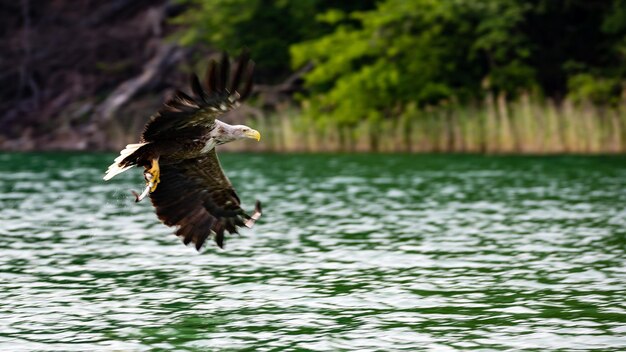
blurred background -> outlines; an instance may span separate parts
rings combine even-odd
[[[248,0],[122,0],[102,1],[80,0],[17,0],[0,2],[0,150],[112,150],[137,140],[146,121],[177,88],[186,90],[189,72],[203,73],[210,56],[225,50],[234,55],[247,46],[257,64],[256,87],[252,100],[226,120],[249,123],[262,131],[265,140],[259,144],[233,144],[228,147],[278,151],[374,151],[528,153],[609,153],[626,151],[626,0],[483,0],[479,1],[373,0],[342,2],[323,0],[292,1]]]
[[[626,351],[626,0],[273,0],[0,0],[0,312],[0,351],[464,351]],[[137,204],[130,190],[145,187],[139,167],[103,182],[104,171],[124,144],[137,142],[145,122],[178,88],[189,92],[188,77],[193,72],[204,75],[208,61],[224,50],[235,55],[247,47],[256,63],[256,84],[251,99],[224,120],[254,126],[264,135],[260,142],[233,142],[218,148],[266,153],[220,153],[220,161],[248,211],[259,198],[265,212],[253,229],[228,237],[224,251],[208,243],[200,253],[182,244],[157,218],[149,201]]]

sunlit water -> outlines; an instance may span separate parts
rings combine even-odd
[[[118,351],[171,350],[328,351],[463,350],[467,349],[626,350],[626,157],[520,157],[349,155],[223,155],[222,162],[249,210],[256,197],[264,202],[264,216],[254,229],[227,240],[225,251],[210,245],[201,254],[179,242],[170,229],[158,222],[149,201],[135,205],[129,190],[143,186],[139,169],[106,183],[100,180],[113,155],[62,154],[0,154],[0,351]]]

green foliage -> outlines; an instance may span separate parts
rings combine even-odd
[[[590,101],[595,104],[600,105],[616,105],[621,103],[621,80],[617,77],[606,78],[604,77],[598,77],[588,73],[574,75],[568,80],[569,96],[576,102]]]
[[[622,98],[626,71],[626,0],[600,1],[576,0],[375,0],[348,2],[325,0],[179,0],[189,6],[174,22],[185,26],[178,39],[186,45],[205,43],[221,50],[237,52],[243,47],[249,47],[257,63],[257,82],[278,83],[293,70],[309,62],[315,67],[305,78],[310,92],[302,98],[305,114],[318,125],[356,126],[362,121],[370,121],[373,126],[389,117],[402,120],[408,109],[423,111],[432,106],[465,104],[481,100],[488,94],[514,98],[525,92],[561,99],[568,96],[574,101],[589,100],[598,104],[617,104]]]
[[[335,13],[327,13],[320,18],[332,18],[337,28],[331,34],[292,46],[292,61],[295,68],[311,60],[316,66],[307,77],[307,83],[316,93],[310,102],[311,114],[352,124],[364,118],[375,119],[398,114],[410,102],[421,106],[437,104],[446,100],[476,98],[481,92],[481,86],[485,81],[490,89],[513,92],[533,85],[533,69],[524,62],[530,53],[524,37],[514,30],[523,17],[527,8],[514,1],[476,1],[454,0],[444,1],[422,0],[409,1],[399,0],[385,0],[375,10],[358,12],[338,17]],[[354,22],[340,21],[347,17]]]
[[[180,0],[180,2],[187,5],[188,9],[172,21],[176,24],[184,25],[184,29],[177,34],[179,43],[189,45],[201,43],[232,52],[239,52],[244,46],[250,50],[257,64],[257,78],[263,82],[278,82],[289,73],[289,45],[320,36],[332,29],[329,25],[316,19],[315,15],[329,9],[332,2],[324,0],[305,0],[301,1],[273,0]],[[336,4],[342,8],[349,10],[372,6],[373,1],[361,1],[354,4]]]
[[[626,0],[615,0],[611,8],[603,22],[602,28],[605,32],[624,35],[626,32]]]
[[[605,18],[602,26],[602,30],[609,35],[613,37],[613,41],[609,47],[611,51],[612,56],[616,58],[617,65],[609,65],[609,70],[612,70],[612,76],[617,77],[626,78],[626,0],[615,0],[611,9]]]
[[[307,77],[307,82],[313,93],[305,105],[309,115],[319,119],[352,126],[361,120],[400,115],[411,103],[421,107],[453,101],[466,102],[480,99],[488,92],[515,96],[524,91],[542,92],[550,96],[563,96],[568,86],[574,100],[587,99],[600,104],[613,103],[620,97],[621,85],[625,78],[626,34],[626,1],[602,2],[589,2],[582,0],[475,0],[413,0],[386,0],[378,3],[377,9],[351,13],[329,12],[317,17],[334,25],[334,33],[291,46],[292,64],[296,67],[312,60],[316,67]]]

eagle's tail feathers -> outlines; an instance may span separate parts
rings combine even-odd
[[[149,143],[137,143],[133,144],[128,144],[125,149],[121,151],[119,156],[115,159],[113,164],[110,165],[103,179],[108,180],[134,166],[134,164],[130,164],[122,163],[122,161],[135,152],[140,148]]]

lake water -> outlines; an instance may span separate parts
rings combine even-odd
[[[227,239],[225,251],[209,244],[201,254],[183,244],[157,219],[148,200],[135,205],[129,189],[141,190],[143,178],[137,169],[107,183],[100,180],[114,154],[0,154],[0,351],[206,351],[215,350],[288,351],[511,350],[626,350],[626,157],[507,157],[411,155],[278,155],[226,154],[221,160],[248,210],[252,208],[256,197],[264,203],[264,215],[255,228]]]

